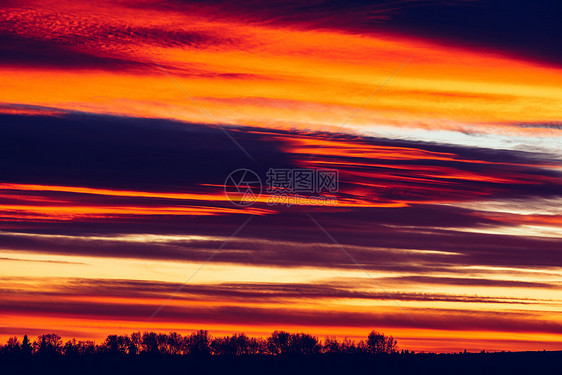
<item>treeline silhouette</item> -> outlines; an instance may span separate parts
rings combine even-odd
[[[304,333],[291,333],[283,331],[275,331],[267,338],[248,337],[243,333],[234,334],[230,336],[213,337],[205,330],[200,330],[184,337],[176,332],[169,333],[137,332],[127,335],[109,335],[102,344],[97,345],[92,341],[78,341],[74,338],[63,343],[62,337],[54,333],[41,335],[32,343],[26,334],[21,343],[17,337],[10,337],[7,342],[0,350],[1,355],[34,355],[41,356],[58,355],[73,356],[103,354],[126,355],[228,355],[232,356],[255,355],[281,355],[290,354],[309,355],[325,353],[366,354],[397,353],[397,341],[391,336],[387,336],[382,333],[372,331],[365,340],[356,341],[348,339],[339,340],[332,337],[328,337],[321,341],[317,337]]]
[[[398,350],[396,341],[392,337],[373,331],[365,339],[357,341],[346,339],[326,338],[322,340],[308,334],[276,331],[266,338],[253,338],[241,333],[228,336],[212,337],[205,329],[188,335],[173,333],[136,332],[129,335],[109,335],[100,345],[90,341],[64,340],[56,334],[39,335],[33,342],[25,335],[21,341],[14,337],[10,338],[6,344],[0,347],[0,370],[1,374],[82,375],[117,374],[153,375],[172,374],[206,375],[210,374],[277,375],[301,375],[320,374],[324,375],[357,373],[366,374],[464,374],[468,375],[536,373],[559,373],[562,366],[562,352],[531,352],[469,353],[465,351],[451,354],[417,353],[406,350]]]

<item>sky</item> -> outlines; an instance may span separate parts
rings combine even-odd
[[[562,50],[561,3],[554,1],[307,1],[165,1],[1,0],[0,15],[0,339],[53,332],[67,338],[103,340],[105,336],[136,331],[181,332],[208,329],[214,336],[240,332],[263,337],[277,329],[334,337],[364,338],[373,328],[396,338],[400,348],[422,351],[562,350]],[[271,203],[277,192],[265,189],[269,169],[337,170],[338,191],[318,192],[316,198],[331,198],[331,204],[308,200],[291,205]],[[261,195],[244,205],[226,181],[231,171],[252,170],[262,182]]]

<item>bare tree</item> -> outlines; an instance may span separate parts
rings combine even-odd
[[[395,339],[391,336],[386,336],[383,334],[372,330],[368,337],[366,344],[366,348],[369,352],[374,353],[392,353],[396,352],[397,348],[397,343]]]

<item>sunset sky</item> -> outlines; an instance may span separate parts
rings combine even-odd
[[[103,340],[106,335],[148,330],[185,333],[207,328],[214,336],[239,332],[264,337],[276,329],[358,339],[375,329],[396,337],[400,348],[422,351],[497,350],[562,350],[562,27],[559,22],[562,4],[555,1],[360,1],[170,0],[166,1],[0,0],[0,339],[54,332],[67,338]],[[336,205],[272,205],[265,190],[255,203],[244,208],[231,202],[223,189],[228,174],[240,168],[251,169],[265,182],[269,168],[334,169],[340,173]]]

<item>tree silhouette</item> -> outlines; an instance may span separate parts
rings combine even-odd
[[[283,331],[279,331],[275,330],[267,340],[267,345],[268,349],[271,354],[285,354],[290,352],[290,333]]]
[[[187,338],[187,345],[189,354],[200,356],[205,355],[210,355],[210,343],[211,339],[208,333],[208,331],[204,330],[199,330]]]
[[[375,331],[371,331],[368,337],[367,343],[366,343],[368,351],[372,353],[393,353],[397,350],[397,345],[396,341],[392,336],[388,336],[388,337],[381,333]]]
[[[56,334],[52,333],[53,334],[47,334],[39,336],[37,340],[33,343],[34,348],[34,352],[41,355],[54,355],[62,353],[62,338]]]
[[[142,336],[140,332],[135,332],[131,334],[131,342],[128,349],[128,353],[132,355],[138,354],[141,351],[142,347]]]
[[[79,354],[79,349],[78,344],[75,338],[74,338],[70,340],[69,340],[64,344],[63,349],[64,354],[68,356],[75,356]]]
[[[81,355],[91,355],[95,354],[98,349],[93,341],[79,341],[77,345],[78,347],[78,353]]]
[[[0,361],[2,373],[11,374],[35,373],[48,374],[69,374],[77,372],[84,374],[173,374],[185,373],[194,374],[234,373],[255,374],[300,374],[321,373],[325,375],[358,372],[406,374],[427,373],[484,374],[486,368],[504,373],[550,372],[560,364],[562,352],[549,352],[491,353],[484,351],[477,353],[457,352],[452,354],[416,353],[407,350],[397,351],[395,339],[373,330],[364,340],[357,341],[327,337],[321,342],[310,334],[275,331],[267,339],[249,337],[242,333],[212,338],[207,331],[201,330],[185,336],[178,333],[135,332],[130,335],[109,335],[99,346],[90,341],[67,340],[62,346],[62,339],[56,334],[39,335],[32,346],[26,336],[21,344],[16,337],[10,337],[5,345],[0,347]],[[32,355],[24,357],[25,350]]]
[[[336,338],[330,337],[326,337],[323,342],[322,351],[325,353],[337,353],[341,352],[341,347],[340,343]]]
[[[233,334],[232,336],[218,337],[212,340],[210,345],[211,347],[212,354],[221,355],[235,355],[233,356],[256,354],[261,354],[265,352],[265,342],[254,338],[250,338],[243,333],[238,334]]]
[[[250,337],[242,333],[235,333],[230,336],[212,338],[206,330],[199,330],[188,336],[183,336],[176,332],[166,333],[144,332],[134,332],[130,335],[109,335],[99,346],[91,341],[78,341],[74,339],[66,341],[63,346],[61,337],[56,334],[50,334],[40,335],[32,345],[26,334],[21,344],[16,337],[11,337],[1,349],[1,354],[12,355],[18,353],[26,355],[33,354],[41,356],[58,355],[62,354],[73,357],[100,354],[113,356],[138,355],[160,356],[164,355],[169,356],[187,355],[196,356],[218,355],[233,356],[262,355],[312,355],[322,353],[340,353],[348,355],[364,353],[395,353],[397,344],[393,337],[374,331],[369,334],[366,341],[355,342],[346,338],[340,342],[337,338],[327,337],[322,343],[314,336],[304,333],[291,333],[279,330],[274,331],[267,339]]]
[[[176,332],[171,332],[173,333],[168,334],[166,338],[167,348],[167,353],[173,355],[183,354],[185,352],[184,350],[185,346],[184,343],[184,339],[181,335]]]
[[[102,351],[112,354],[124,354],[128,353],[131,343],[131,339],[127,335],[123,336],[113,335],[109,335],[106,339],[102,346]]]
[[[6,353],[14,355],[15,354],[19,354],[21,350],[21,346],[17,337],[10,337],[7,342],[8,343],[4,346],[4,350]]]
[[[268,354],[267,341],[262,338],[250,338],[248,344],[248,354],[256,355],[261,354]]]
[[[141,343],[143,351],[146,353],[154,355],[159,353],[158,339],[158,335],[156,333],[152,332],[144,332],[142,336],[142,340]]]
[[[291,353],[302,354],[314,354],[319,352],[321,348],[319,344],[318,339],[308,334],[302,333],[296,334],[290,334],[289,341],[289,350]]]
[[[25,356],[31,355],[32,351],[32,345],[27,335],[24,335],[24,338],[22,342],[21,349],[22,354]]]

